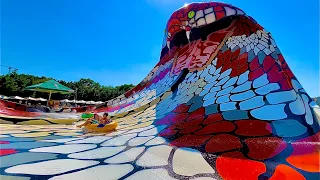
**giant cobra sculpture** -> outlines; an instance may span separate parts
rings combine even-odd
[[[52,144],[42,147],[26,148],[26,151],[36,157],[39,152],[42,156],[52,153],[58,153],[59,157],[32,161],[2,165],[0,173],[4,175],[45,179],[69,179],[93,177],[108,179],[254,179],[319,179],[319,173],[319,108],[311,99],[289,68],[271,34],[240,9],[227,4],[210,2],[188,4],[174,12],[167,23],[160,60],[147,77],[134,88],[123,95],[109,101],[93,110],[98,113],[107,112],[120,124],[118,130],[110,134],[89,137],[78,134],[68,134],[66,138],[43,140]],[[74,129],[68,127],[52,128],[45,126],[19,126],[25,133],[10,134],[17,126],[0,126],[7,131],[2,148],[10,147],[12,135],[18,142],[20,137],[36,137],[42,130],[48,134],[43,137],[58,136]],[[27,123],[35,122],[58,123],[47,118],[45,114],[20,112],[5,107],[4,102],[0,111],[3,122]],[[14,158],[19,155],[19,150],[13,150],[1,157],[2,163],[7,158]],[[63,166],[69,166],[49,173],[44,170],[46,167]],[[39,140],[32,140],[35,144]]]

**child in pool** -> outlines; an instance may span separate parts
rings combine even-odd
[[[89,124],[99,124],[101,120],[100,116],[98,114],[94,114],[94,116],[86,120],[86,122],[82,124],[77,126],[79,128],[80,128]]]
[[[109,124],[113,121],[112,120],[108,118],[108,113],[104,113],[102,119],[101,117],[100,123],[98,127],[102,127],[107,124]]]

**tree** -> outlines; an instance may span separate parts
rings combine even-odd
[[[72,82],[74,81],[67,82],[63,80],[58,80],[58,82],[76,91],[77,99],[86,100],[86,101],[90,100],[97,101],[106,101],[116,97],[124,93],[135,86],[131,84],[126,84],[119,86],[114,87],[112,86],[104,86],[88,78],[83,78],[78,81]],[[31,75],[23,74],[18,74],[14,71],[13,73],[5,75],[0,76],[0,90],[1,94],[8,96],[15,96],[30,97],[28,96],[37,97],[47,97],[48,95],[47,93],[27,91],[24,91],[25,87],[36,84],[44,82],[54,78],[44,77],[45,76],[40,77]],[[57,94],[52,94],[52,99],[73,99],[76,94],[70,94],[66,95],[55,93]]]

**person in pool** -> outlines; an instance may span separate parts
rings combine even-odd
[[[98,127],[102,127],[107,124],[109,124],[113,121],[112,120],[108,118],[108,113],[104,113],[102,118],[101,119],[100,123]]]
[[[102,120],[98,114],[94,114],[94,116],[90,118],[87,119],[85,123],[84,122],[83,124],[76,126],[80,128],[89,124],[101,124],[101,120]]]

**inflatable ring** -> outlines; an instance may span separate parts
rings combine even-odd
[[[115,121],[114,121],[109,124],[107,124],[102,127],[97,127],[100,125],[98,124],[91,124],[84,126],[88,129],[94,132],[103,133],[112,131],[116,129],[118,125],[119,124]]]
[[[90,118],[94,116],[95,115],[91,113],[89,114],[84,113],[84,114],[81,115],[81,118],[85,119]]]

